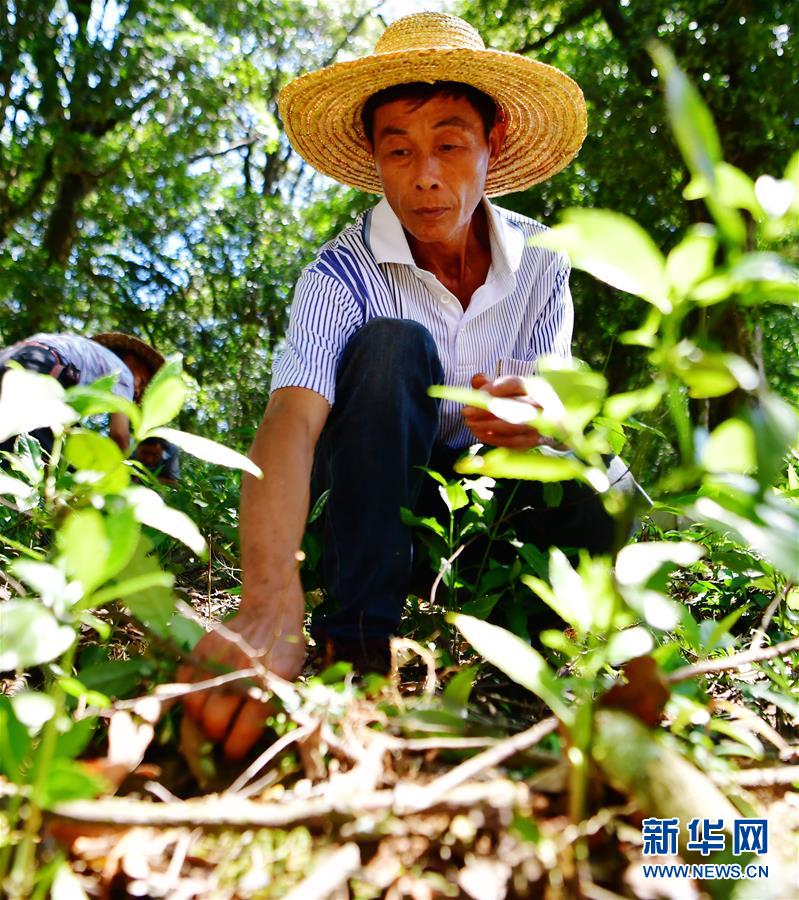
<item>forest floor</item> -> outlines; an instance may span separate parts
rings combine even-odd
[[[47,820],[43,844],[45,854],[65,847],[77,882],[90,897],[237,898],[404,898],[465,897],[483,900],[518,897],[565,898],[734,898],[793,900],[799,896],[799,738],[785,716],[771,705],[745,705],[738,687],[758,678],[751,666],[704,675],[710,708],[731,710],[756,751],[717,759],[718,765],[683,772],[661,748],[674,743],[663,726],[651,740],[633,728],[628,739],[645,743],[627,750],[650,759],[647,789],[590,763],[581,824],[574,825],[569,806],[574,789],[570,740],[542,702],[491,666],[438,668],[428,645],[400,637],[393,642],[393,674],[355,681],[340,670],[307,671],[297,685],[259,681],[280,697],[284,711],[273,718],[270,732],[244,763],[234,766],[222,759],[173,704],[177,686],[161,685],[149,697],[117,702],[110,712],[108,756],[93,764],[119,786],[116,795],[62,804]],[[769,867],[769,878],[756,881],[702,881],[686,877],[646,877],[645,863],[704,862],[708,858],[644,857],[641,826],[644,817],[665,814],[656,797],[708,792],[708,803],[694,796],[699,814],[713,817],[713,793],[721,788],[746,815],[769,820],[769,852],[753,861]],[[235,598],[209,589],[190,592],[191,605],[208,623],[234,609]],[[614,709],[598,706],[593,726],[601,739]],[[141,637],[132,629],[112,653],[134,653]],[[636,703],[623,701],[615,713],[627,719],[635,715]],[[466,658],[466,643],[450,648],[455,659]]]

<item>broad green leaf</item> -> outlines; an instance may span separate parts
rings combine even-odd
[[[50,889],[50,900],[88,900],[88,896],[84,890],[80,881],[67,860],[62,859],[58,864]]]
[[[0,602],[0,672],[18,670],[48,662],[62,655],[77,637],[70,626],[60,624],[55,616],[38,601],[26,599],[9,599]]]
[[[136,549],[139,539],[141,528],[135,517],[132,509],[126,505],[114,506],[110,505],[106,507],[108,513],[104,523],[109,542],[109,552],[103,572],[103,580],[107,580],[116,576],[128,563]]]
[[[799,435],[799,414],[795,407],[773,393],[763,393],[759,398],[758,406],[748,412],[748,417],[754,436],[757,461],[757,476],[761,485],[766,486],[777,484],[784,471],[784,457],[791,447],[796,446]]]
[[[711,434],[701,452],[701,462],[705,469],[711,472],[728,472],[747,473],[753,471],[757,466],[755,446],[755,436],[750,425],[740,419],[730,418],[721,423]]]
[[[31,499],[36,493],[34,488],[29,484],[19,479],[8,475],[0,471],[0,495],[11,496],[24,501]]]
[[[537,449],[526,451],[513,450],[508,448],[495,448],[482,455],[467,456],[458,461],[454,469],[461,474],[489,476],[493,478],[508,478],[532,480],[543,482],[557,482],[577,479],[586,480],[587,467],[571,456],[545,454]]]
[[[455,709],[465,711],[467,707],[476,676],[479,670],[479,666],[469,666],[458,671],[448,682],[444,690],[442,699],[445,706]]]
[[[35,690],[24,690],[12,696],[11,703],[16,717],[28,730],[29,734],[34,735],[38,734],[44,724],[54,717],[56,710],[55,700],[49,695]]]
[[[187,395],[187,389],[182,376],[182,368],[180,360],[170,359],[156,374],[145,390],[141,403],[141,422],[135,432],[136,440],[140,441],[151,435],[154,430],[175,418],[181,410]]]
[[[684,297],[695,285],[708,277],[713,271],[717,242],[715,229],[705,224],[699,224],[689,229],[681,241],[672,249],[667,258],[666,269],[671,288],[680,297]]]
[[[618,666],[634,658],[645,655],[653,649],[654,643],[652,636],[646,629],[640,626],[635,626],[612,634],[608,642],[607,651],[607,661],[612,665]]]
[[[116,586],[119,592],[124,594],[123,602],[133,615],[158,634],[167,635],[170,621],[174,613],[175,599],[171,587],[168,583],[172,581],[172,576],[162,571],[147,539],[142,537],[135,553],[128,565],[121,574]],[[114,585],[103,591],[108,594],[108,599],[112,599]]]
[[[756,198],[766,215],[773,218],[780,218],[786,214],[794,203],[799,191],[799,186],[788,178],[782,180],[776,179],[769,175],[762,175],[755,181],[754,190]]]
[[[258,478],[262,478],[263,474],[259,467],[248,457],[223,445],[209,439],[170,428],[160,427],[152,431],[152,436],[160,437],[174,444],[183,450],[202,460],[230,468],[243,470]]]
[[[469,499],[462,485],[457,480],[444,486],[439,486],[439,492],[446,505],[450,512],[454,512],[468,505]]]
[[[604,412],[610,418],[622,422],[637,413],[655,409],[662,399],[665,392],[665,385],[658,383],[654,383],[645,388],[633,391],[612,395],[605,400]]]
[[[549,572],[551,587],[540,579],[527,575],[521,577],[522,582],[548,605],[581,636],[588,633],[592,626],[592,613],[590,601],[579,574],[573,569],[562,551],[555,548],[550,551]]]
[[[741,295],[741,300],[750,305],[759,302],[767,302],[799,304],[799,269],[789,263],[776,253],[762,252],[752,252],[744,255],[728,270],[727,276]]]
[[[686,508],[686,514],[717,532],[728,535],[745,547],[753,550],[760,554],[793,581],[799,581],[799,540],[799,509],[794,505],[772,494],[768,494],[760,501],[752,497],[750,509],[744,511],[728,508],[734,504],[735,498],[730,496],[724,506],[718,500],[725,498],[722,493],[717,500],[701,496],[693,506]]]
[[[715,167],[721,160],[721,146],[712,116],[698,93],[685,74],[678,66],[671,51],[659,42],[652,42],[648,47],[665,85],[666,105],[670,123],[683,157],[692,174],[703,176],[711,186],[715,188]]]
[[[105,413],[120,413],[124,415],[130,420],[133,431],[138,426],[141,416],[139,408],[133,402],[110,391],[101,389],[98,382],[90,386],[79,385],[69,388],[65,393],[65,398],[82,418]]]
[[[9,697],[0,694],[0,772],[13,783],[20,784],[26,780],[24,769],[29,756],[31,745],[31,738],[26,727],[17,719]]]
[[[522,639],[502,628],[469,616],[451,613],[447,617],[459,630],[476,651],[514,681],[534,693],[547,703],[558,718],[567,725],[572,721],[573,716],[563,696],[557,679],[542,656]]]
[[[64,455],[68,462],[78,470],[77,479],[82,482],[90,483],[95,491],[105,494],[116,494],[122,492],[130,483],[130,471],[124,463],[124,457],[119,447],[111,438],[89,431],[77,431],[69,435],[65,445]]]
[[[104,580],[107,564],[111,551],[111,545],[101,513],[91,507],[73,511],[67,516],[57,535],[57,544],[68,576],[82,584],[85,593],[89,594]]]
[[[665,261],[662,254],[646,231],[630,218],[608,210],[570,209],[563,212],[562,223],[535,238],[531,243],[568,253],[574,266],[616,288],[645,299],[663,313],[670,312],[671,306],[668,295],[665,271]]]
[[[92,798],[108,791],[109,785],[106,779],[97,776],[81,763],[57,756],[49,765],[46,777],[40,789],[34,796],[44,809],[51,809],[58,804],[66,801]]]
[[[131,505],[134,515],[138,521],[181,541],[200,557],[207,552],[207,545],[195,523],[185,513],[167,506],[161,496],[151,489],[139,486],[135,486],[128,489],[125,494]]]
[[[78,582],[69,582],[61,568],[43,561],[24,559],[18,559],[11,565],[11,569],[14,574],[40,596],[43,604],[53,610],[58,617],[64,617],[68,610],[83,596],[83,586]]]
[[[401,519],[404,524],[413,526],[417,526],[433,532],[443,538],[447,535],[444,526],[433,517],[419,517],[406,508],[401,508],[400,513]]]
[[[679,567],[691,566],[704,556],[706,551],[700,544],[684,541],[679,542],[647,542],[628,545],[622,548],[617,555],[615,567],[616,580],[620,586],[647,586],[654,576],[667,574]]]
[[[107,660],[90,665],[80,667],[80,679],[87,689],[99,692],[115,699],[132,696],[140,684],[152,668],[152,664],[141,657],[134,657],[130,659]]]
[[[753,182],[741,169],[722,161],[716,164],[714,171],[714,181],[712,185],[703,174],[696,175],[684,190],[683,197],[689,200],[705,199],[712,196],[724,205],[731,208],[748,210],[756,217],[761,217],[763,211],[757,199]]]
[[[758,387],[760,383],[760,377],[756,369],[744,359],[733,354],[716,352],[705,352],[689,341],[684,340],[672,351],[671,360],[677,373],[687,386],[691,397],[696,398],[706,398],[720,396],[738,388],[750,391]]]
[[[49,376],[20,369],[10,365],[3,377],[3,385],[0,394],[0,443],[10,437],[47,426],[57,432],[62,431],[64,427],[77,421],[78,415],[64,400],[64,389],[57,380]]]
[[[574,433],[581,432],[602,407],[607,391],[607,380],[600,374],[569,362],[557,361],[550,358],[541,363],[541,375],[528,380],[530,394],[535,398],[554,392],[557,399],[557,405],[547,405],[547,398],[541,401],[544,417],[564,424],[568,431]]]

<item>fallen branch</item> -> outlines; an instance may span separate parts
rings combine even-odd
[[[286,896],[284,900],[307,900],[307,898],[327,898],[345,886],[350,877],[356,873],[361,867],[360,847],[355,843],[351,842],[338,848],[328,856],[298,885]]]
[[[712,777],[722,785],[729,783],[746,787],[767,787],[781,785],[799,784],[799,765],[742,770],[725,774],[718,773]]]
[[[300,824],[326,824],[332,821],[343,823],[379,813],[400,815],[411,810],[400,808],[397,794],[427,796],[427,788],[423,785],[408,783],[392,790],[380,790],[361,793],[351,792],[345,800],[335,801],[326,796],[312,797],[294,797],[285,794],[279,801],[266,803],[247,800],[235,795],[228,794],[174,803],[158,803],[122,797],[69,801],[57,805],[51,814],[54,818],[87,823],[158,827],[193,826],[240,828],[263,827],[285,828]],[[526,800],[526,786],[506,779],[496,779],[491,781],[471,783],[454,788],[427,806],[456,811],[467,810],[481,804],[496,808],[512,807]]]
[[[425,786],[421,797],[416,800],[410,800],[402,811],[419,812],[437,804],[452,791],[467,781],[502,762],[512,756],[537,744],[558,727],[558,720],[554,717],[549,717],[526,730],[510,737],[465,761],[431,783]]]
[[[785,600],[789,592],[793,586],[792,582],[787,582],[782,591],[777,593],[765,611],[760,624],[754,635],[749,649],[754,652],[761,647],[766,637],[767,631],[773,617],[780,604]]]
[[[667,681],[672,684],[678,683],[700,675],[709,674],[737,669],[745,665],[784,656],[799,649],[799,637],[772,646],[768,648],[748,650],[722,659],[707,660],[697,664],[680,668],[666,676]]]

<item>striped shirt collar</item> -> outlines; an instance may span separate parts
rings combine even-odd
[[[371,250],[377,263],[389,263],[407,265],[419,270],[413,258],[401,223],[384,196],[372,210],[368,237]],[[482,201],[488,215],[489,230],[492,258],[492,267],[497,274],[515,275],[521,264],[525,241],[523,233],[501,215],[485,196]]]

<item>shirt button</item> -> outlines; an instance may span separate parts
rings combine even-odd
[[[445,304],[449,303],[451,298],[447,295],[443,293],[440,297],[441,302]]]

